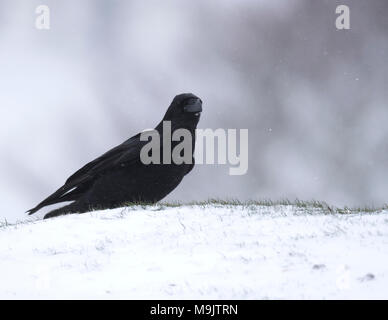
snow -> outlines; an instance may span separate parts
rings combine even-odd
[[[387,211],[351,214],[327,214],[317,209],[305,209],[292,206],[230,206],[218,205],[167,207],[157,205],[92,212],[80,215],[72,215],[45,220],[38,220],[0,227],[0,299],[224,299],[388,299],[388,218]]]

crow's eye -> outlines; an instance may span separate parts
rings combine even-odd
[[[187,105],[192,105],[196,103],[198,99],[196,98],[188,98],[190,99],[186,99],[184,104]]]

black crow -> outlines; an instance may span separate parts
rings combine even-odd
[[[162,199],[178,186],[184,176],[190,172],[195,164],[193,156],[195,140],[195,130],[199,120],[202,109],[202,100],[192,94],[187,93],[178,95],[174,98],[161,122],[156,127],[154,132],[160,134],[160,153],[161,163],[155,163],[145,164],[140,157],[142,147],[150,142],[140,138],[141,133],[134,136],[90,162],[70,176],[63,186],[32,209],[26,212],[32,214],[45,206],[66,201],[74,201],[68,205],[52,211],[45,215],[44,219],[70,213],[82,213],[96,209],[105,209],[123,206],[127,203],[141,202],[154,203]],[[191,135],[191,151],[190,160],[177,165],[173,160],[170,164],[163,163],[163,141],[167,138],[172,149],[181,141],[172,141],[170,134],[164,136],[163,128],[166,121],[170,123],[172,132],[178,129],[186,129]]]

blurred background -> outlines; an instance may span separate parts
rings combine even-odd
[[[388,40],[388,0],[355,1],[267,0],[206,0],[187,1],[177,0],[87,1],[63,0],[0,0],[0,147],[0,220],[22,219],[26,210],[34,206],[62,185],[67,177],[86,163],[143,129],[153,127],[160,121],[173,97],[181,92],[192,92],[202,98],[205,107],[198,128],[249,128],[249,170],[245,176],[229,176],[228,165],[198,165],[165,200],[191,201],[211,198],[266,199],[314,199],[340,206],[380,206],[388,202]],[[50,30],[35,29],[35,8],[42,3],[50,8]],[[342,3],[350,7],[350,30],[337,30],[335,8]]]

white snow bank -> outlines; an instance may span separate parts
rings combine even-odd
[[[0,299],[22,298],[79,299],[87,298],[108,299],[277,299],[291,298],[300,299],[357,299],[388,299],[388,212],[370,214],[328,215],[288,206],[260,207],[221,206],[164,208],[155,207],[108,210],[80,215],[72,215],[0,228]]]

